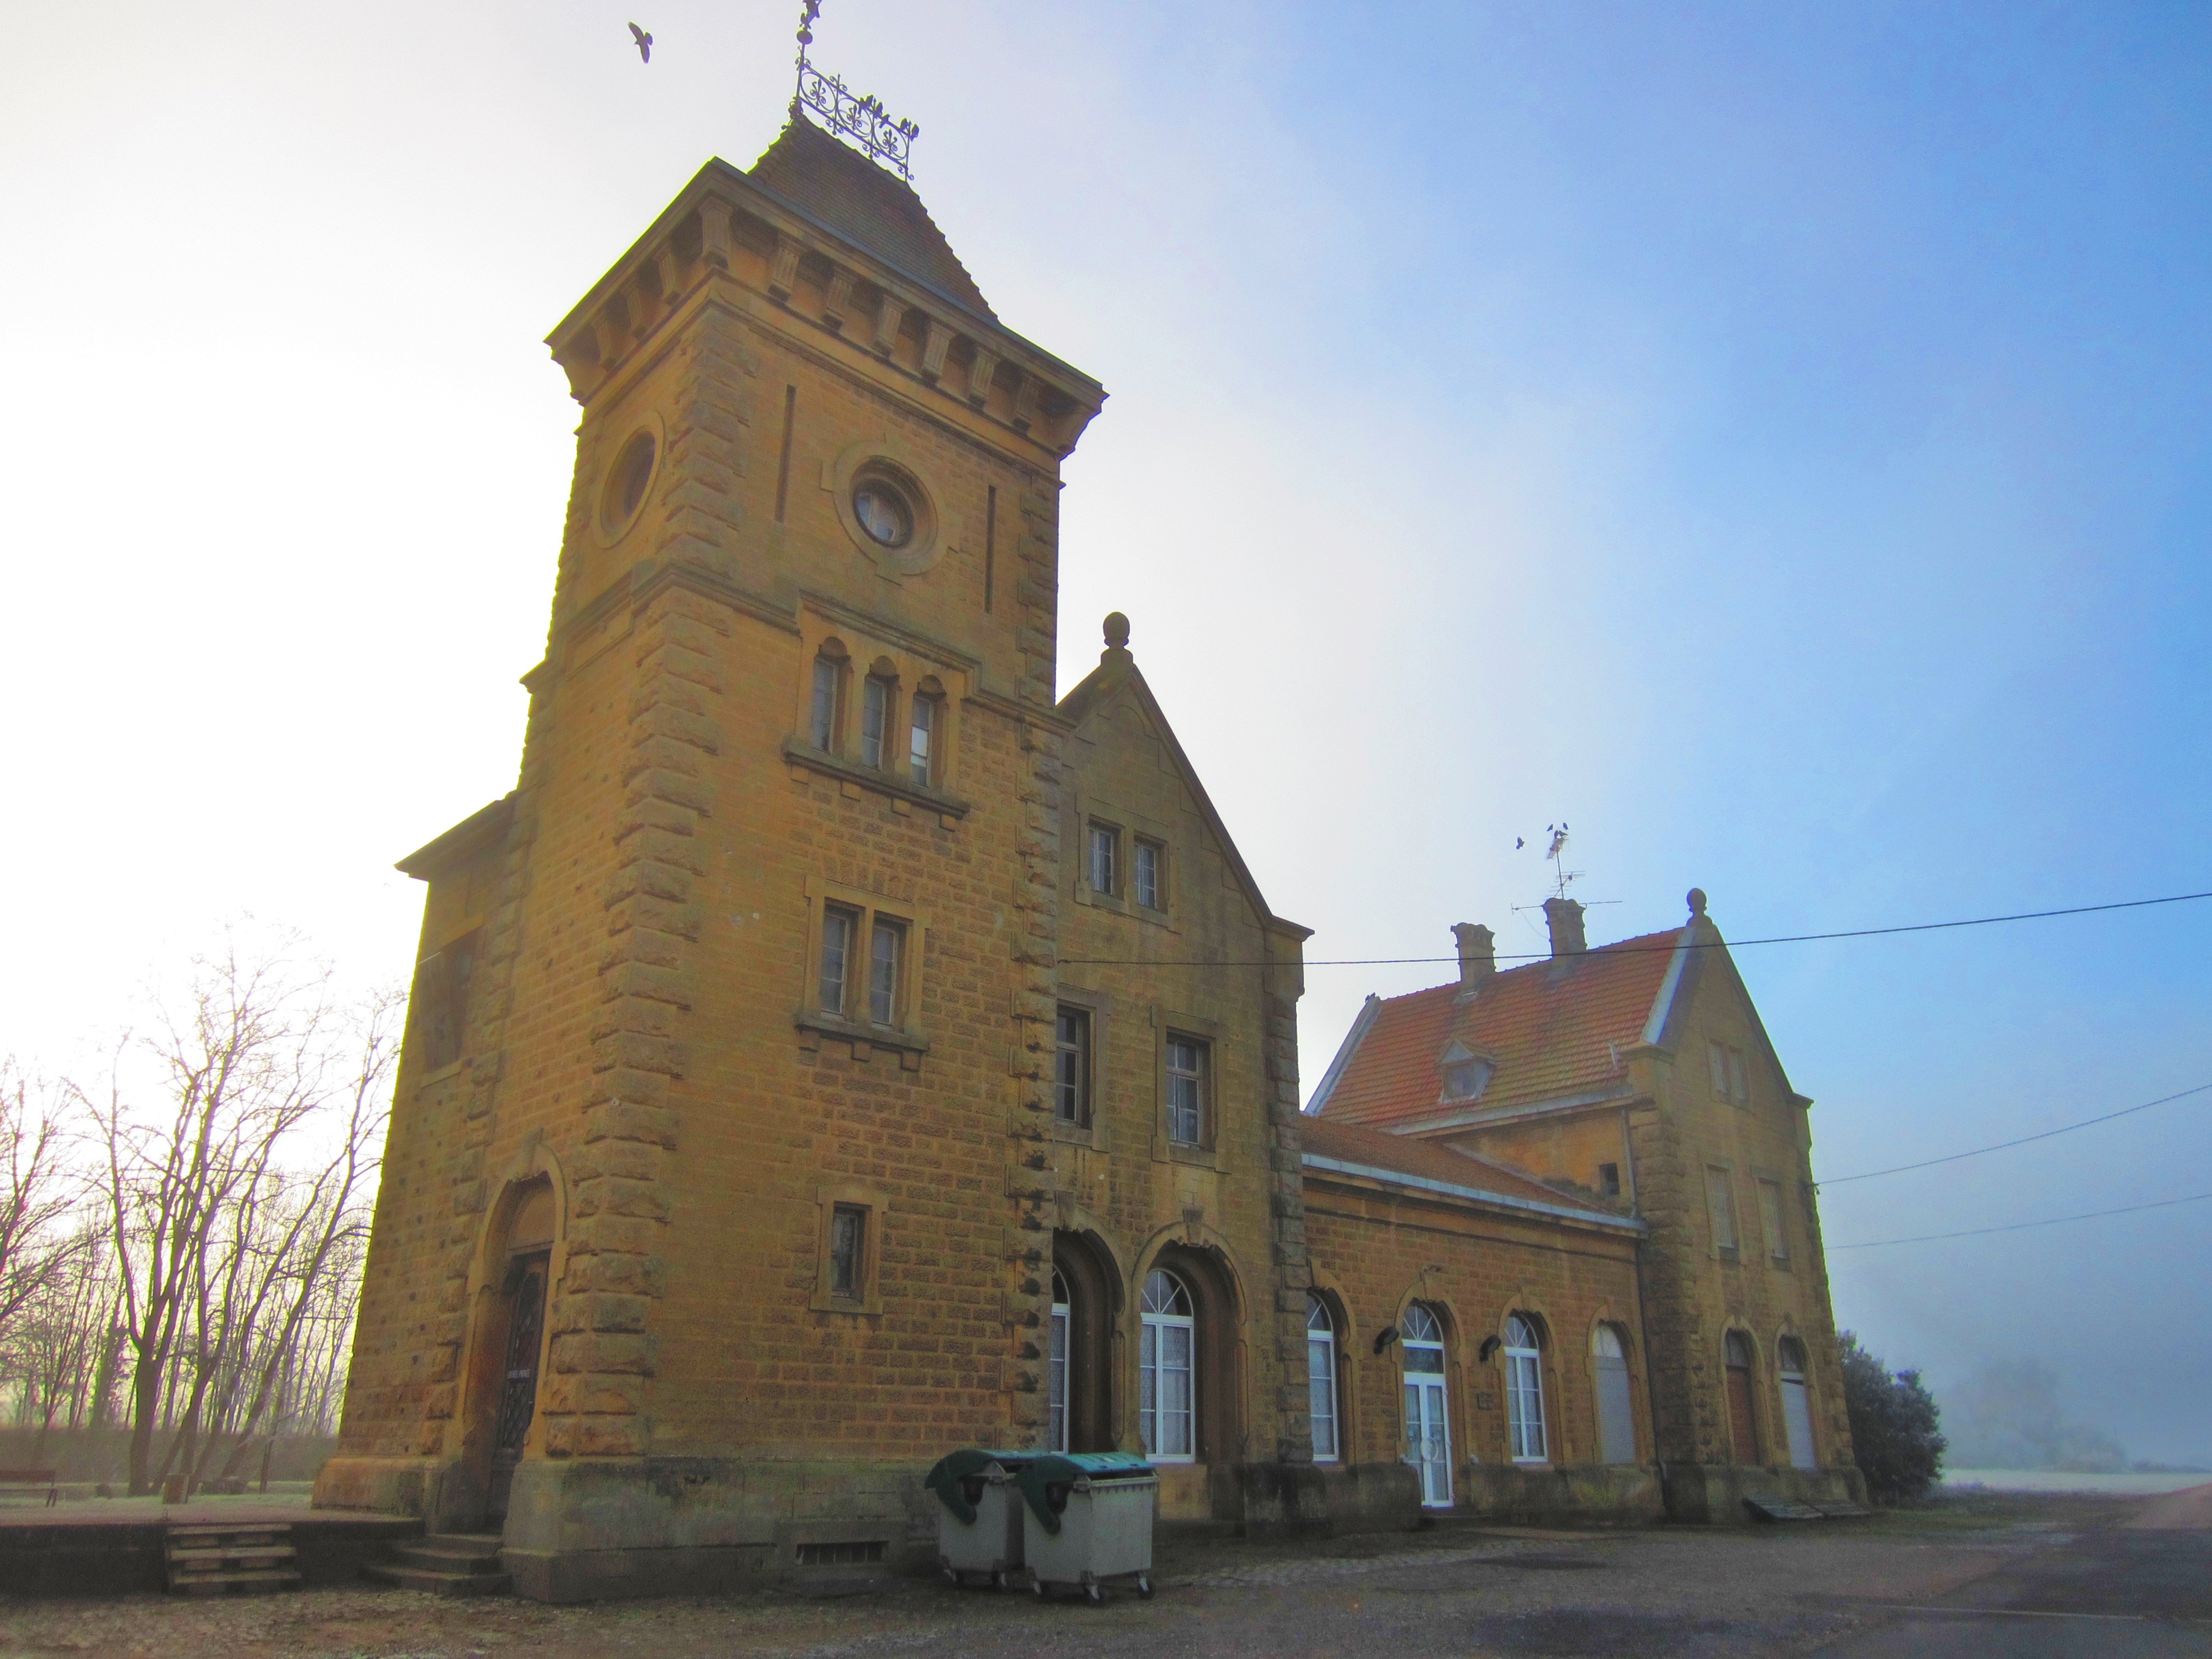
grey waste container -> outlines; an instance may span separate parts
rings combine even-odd
[[[1024,1554],[1036,1594],[1042,1598],[1055,1585],[1080,1589],[1094,1601],[1103,1599],[1103,1583],[1114,1579],[1133,1580],[1139,1596],[1150,1597],[1158,1475],[1143,1457],[1128,1452],[1036,1456],[1020,1473]]]
[[[974,1449],[951,1453],[933,1468],[924,1484],[938,1497],[938,1537],[940,1567],[949,1580],[959,1584],[975,1574],[1001,1589],[1024,1565],[1023,1499],[1015,1479],[1036,1454]]]

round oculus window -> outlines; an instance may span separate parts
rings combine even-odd
[[[853,514],[865,533],[881,546],[894,549],[904,546],[913,538],[915,520],[915,509],[904,491],[884,478],[872,477],[863,479],[854,488]]]
[[[622,531],[634,517],[642,501],[652,477],[656,453],[655,439],[651,432],[641,431],[634,434],[623,447],[608,476],[602,502],[602,526],[611,534]]]

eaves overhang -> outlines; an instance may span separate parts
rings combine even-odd
[[[1649,1224],[1638,1218],[1616,1216],[1501,1194],[1478,1188],[1312,1153],[1303,1153],[1304,1168],[1323,1174],[1334,1174],[1420,1194],[1437,1195],[1638,1236],[1649,1232]]]

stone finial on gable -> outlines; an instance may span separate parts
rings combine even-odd
[[[1106,647],[1101,656],[1101,665],[1120,668],[1129,666],[1134,659],[1127,647],[1130,635],[1130,623],[1125,614],[1117,611],[1108,614],[1103,622],[1103,633]]]
[[[1703,889],[1692,887],[1686,895],[1686,901],[1690,915],[1693,918],[1704,918],[1707,911],[1707,896]]]

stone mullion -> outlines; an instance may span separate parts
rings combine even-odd
[[[692,1004],[700,915],[696,890],[708,854],[702,831],[714,805],[714,764],[722,738],[714,711],[727,686],[722,661],[730,619],[719,607],[681,590],[669,590],[646,605],[635,629],[637,673],[629,714],[629,751],[623,766],[623,801],[614,827],[615,871],[600,892],[609,934],[600,968],[601,1005],[590,1029],[594,1076],[585,1103],[583,1146],[573,1160],[574,1202],[567,1270],[552,1318],[552,1377],[545,1398],[548,1455],[641,1455],[652,1445],[651,1391],[659,1345],[651,1328],[654,1304],[665,1290],[667,1231],[674,1209],[668,1164],[681,1127],[677,1089],[690,1062],[683,1028]]]

